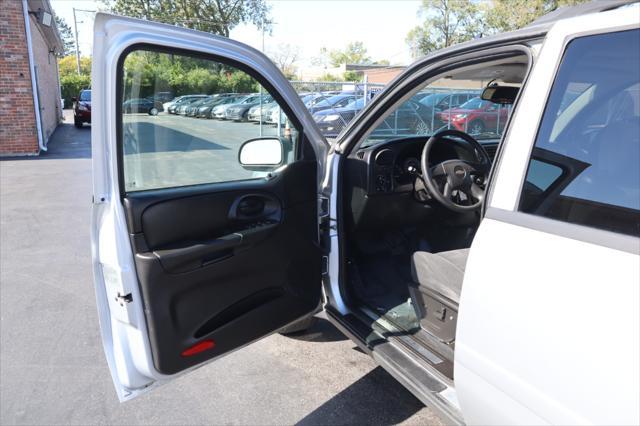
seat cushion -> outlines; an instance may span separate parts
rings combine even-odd
[[[468,255],[470,249],[460,249],[439,253],[419,252],[413,253],[412,264],[412,272],[414,280],[420,285],[445,297],[458,304],[459,303],[465,268]]]

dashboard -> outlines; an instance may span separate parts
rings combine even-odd
[[[429,199],[418,202],[414,190],[416,175],[421,173],[420,160],[423,148],[429,137],[421,136],[387,141],[377,145],[356,150],[349,155],[342,170],[344,203],[348,226],[352,231],[377,232],[381,229],[388,229],[395,226],[411,226],[428,223],[430,216],[440,209],[439,203]],[[468,151],[467,145],[454,139],[444,139],[432,148],[430,159],[433,165],[449,159],[464,159],[473,160],[473,154]],[[497,149],[498,140],[481,141],[492,160]]]
[[[367,169],[366,179],[363,175],[359,181],[367,181],[366,190],[368,195],[380,195],[409,192],[413,191],[416,175],[421,173],[421,167],[420,160],[424,146],[429,137],[416,137],[389,141],[382,144],[360,150],[355,153],[356,159],[366,163],[366,167],[358,167],[359,170]],[[459,159],[475,161],[475,157],[468,149],[465,143],[452,139],[444,139],[439,143],[433,146],[431,152],[431,166],[450,159]],[[497,149],[497,141],[493,141],[482,144],[492,159]]]

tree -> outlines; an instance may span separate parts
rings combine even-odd
[[[407,36],[407,42],[412,49],[414,57],[422,56],[436,50],[469,40],[477,36],[481,32],[482,12],[477,2],[470,0],[423,0],[418,13],[425,18],[423,24],[412,29]]]
[[[55,18],[55,23],[60,33],[63,43],[63,56],[71,55],[75,53],[75,40],[74,36],[70,27],[63,18],[56,15]]]
[[[503,32],[515,30],[523,27],[531,23],[539,17],[560,7],[569,6],[585,2],[590,0],[493,0],[493,2],[486,12],[486,22],[490,32]]]
[[[297,70],[296,63],[299,58],[301,50],[299,46],[293,46],[289,44],[279,44],[277,48],[269,53],[270,57],[287,78],[291,79],[295,78],[295,74]]]
[[[77,74],[77,65],[76,60],[75,53],[72,53],[59,59],[58,62],[59,74],[61,77],[66,75],[73,74]],[[80,66],[81,74],[86,75],[90,75],[91,71],[91,57],[80,57]]]
[[[372,59],[368,56],[366,47],[365,47],[363,42],[359,41],[351,42],[342,50],[336,49],[326,52],[328,53],[329,61],[332,66],[337,67],[343,64],[367,64],[372,62]]]
[[[241,23],[252,23],[262,28],[268,29],[272,26],[269,15],[270,9],[265,0],[183,0],[177,1],[155,0],[103,0],[110,10],[119,14],[176,25],[229,37],[230,30]]]

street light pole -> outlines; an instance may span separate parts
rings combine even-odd
[[[77,68],[77,72],[79,76],[81,74],[80,59],[79,47],[78,40],[77,24],[76,13],[76,9],[72,7],[73,11],[74,23],[75,45],[76,56]]]

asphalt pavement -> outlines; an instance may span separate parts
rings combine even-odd
[[[118,402],[101,346],[90,265],[89,214],[91,191],[90,126],[78,130],[71,124],[62,124],[54,133],[47,152],[36,158],[1,159],[0,171],[0,424],[292,424],[315,425],[344,424],[440,424],[437,418],[405,389],[325,320],[321,319],[308,333],[291,338],[276,334],[188,374],[150,393],[123,404]]]

